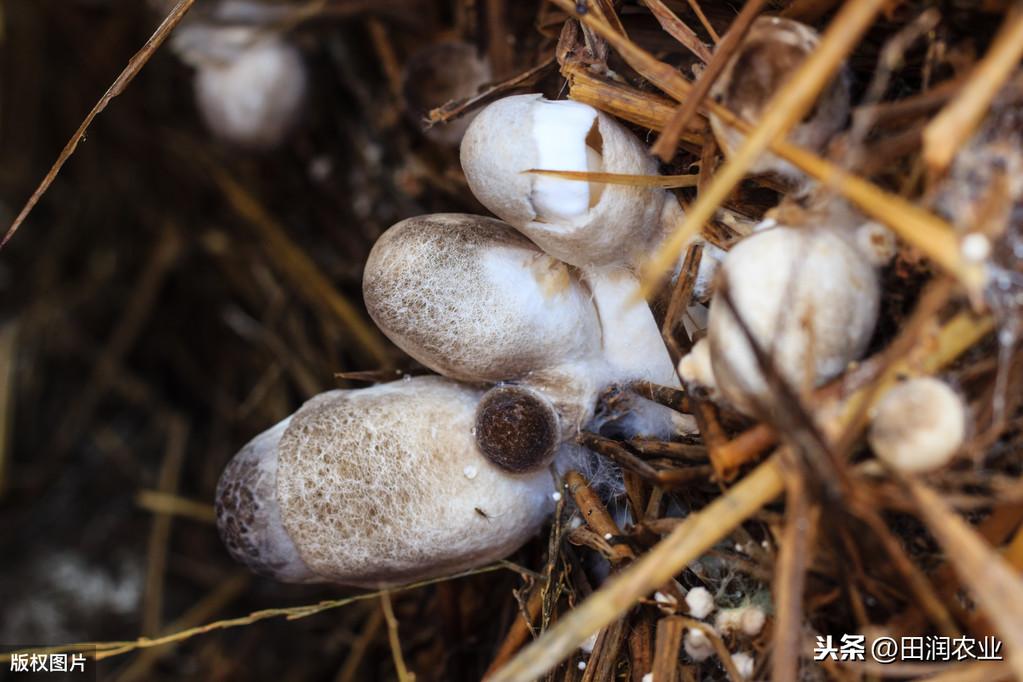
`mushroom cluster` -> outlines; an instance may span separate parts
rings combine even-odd
[[[747,416],[771,420],[782,398],[801,398],[840,374],[866,351],[878,319],[881,295],[879,269],[895,256],[895,237],[768,153],[754,169],[797,185],[802,207],[782,207],[728,251],[706,249],[718,274],[701,268],[691,309],[697,341],[675,369],[650,309],[641,297],[636,271],[682,214],[674,194],[657,187],[609,181],[609,175],[655,175],[658,165],[642,143],[618,121],[586,104],[529,94],[501,98],[478,113],[462,137],[460,160],[469,189],[497,218],[455,213],[417,216],[395,224],[377,240],[364,270],[363,295],[371,319],[400,349],[438,375],[315,396],[292,416],[250,442],[227,467],[217,489],[219,531],[234,557],[259,572],[287,581],[325,581],[364,586],[388,585],[465,570],[508,554],[534,534],[555,506],[557,475],[587,455],[575,442],[580,430],[601,428],[597,397],[609,387],[639,380],[690,390],[698,387]],[[954,456],[965,431],[964,411],[956,396],[925,382],[908,384],[879,406],[870,442],[882,459],[909,472],[935,468]],[[779,84],[819,39],[813,29],[787,20],[759,19],[731,60],[713,95],[753,123]],[[793,134],[803,144],[820,150],[848,116],[849,80],[839,75]],[[697,429],[693,418],[635,396],[627,399],[622,431],[665,438]],[[741,133],[712,118],[712,127],[726,155],[741,143]],[[686,640],[691,656],[707,644]],[[717,624],[722,631],[747,628],[742,625]]]
[[[523,94],[499,100],[480,112],[466,132],[460,153],[471,191],[501,219],[462,214],[434,214],[405,219],[388,229],[374,245],[364,271],[363,294],[371,318],[397,346],[438,375],[410,378],[362,389],[332,391],[312,398],[292,416],[249,442],[231,461],[217,486],[218,529],[232,555],[255,571],[291,583],[323,581],[370,587],[402,583],[467,569],[507,555],[534,534],[554,508],[557,472],[584,455],[574,441],[581,428],[595,423],[599,393],[610,386],[640,379],[677,388],[680,383],[651,311],[640,295],[634,267],[664,234],[662,217],[680,209],[666,190],[547,177],[528,173],[532,168],[653,175],[657,166],[640,141],[613,119],[586,105]],[[695,429],[689,418],[637,396],[631,399],[628,429],[642,434]]]

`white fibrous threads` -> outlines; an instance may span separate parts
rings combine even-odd
[[[748,123],[755,124],[764,113],[767,106],[794,70],[819,45],[819,35],[813,28],[789,19],[763,16],[755,20],[732,57],[710,91],[712,97]],[[844,125],[849,114],[850,99],[848,78],[843,70],[821,93],[807,118],[793,127],[788,136],[789,140],[802,147],[820,151]],[[806,177],[791,164],[770,153],[764,153],[750,169],[753,174],[772,173],[800,185],[806,184]],[[727,156],[733,154],[744,142],[744,134],[728,125],[717,115],[711,113],[710,120],[715,136]]]
[[[686,632],[683,638],[683,647],[687,655],[693,660],[697,662],[701,662],[711,657],[714,653],[714,647],[711,641],[701,629],[695,628],[690,628]]]
[[[194,28],[193,32],[211,42],[204,44],[198,39],[191,41],[186,49],[194,50],[186,59],[197,66],[194,84],[197,103],[205,123],[215,135],[233,144],[258,151],[276,147],[292,129],[300,115],[307,89],[306,67],[297,48],[278,37],[262,35],[255,28],[210,29]]]
[[[752,653],[741,652],[732,655],[732,661],[737,671],[742,679],[748,680],[752,679],[755,665],[755,658]]]
[[[716,291],[710,310],[708,340],[714,384],[725,399],[741,411],[753,415],[771,410],[773,391],[747,338],[747,330],[790,389],[801,395],[839,374],[864,352],[871,337],[879,310],[880,289],[876,270],[845,236],[833,230],[779,226],[752,234],[730,250],[722,268],[723,290]],[[684,371],[694,377],[703,374],[696,356],[691,369]]]
[[[664,189],[594,182],[529,173],[535,170],[655,175],[658,165],[641,141],[614,119],[585,104],[564,100],[550,101],[537,94],[504,97],[482,110],[467,130],[460,149],[462,166],[472,193],[493,213],[519,230],[551,256],[578,267],[633,265],[661,239],[661,219],[667,193]]]
[[[908,380],[893,387],[883,396],[874,409],[867,440],[877,456],[894,468],[907,473],[920,473],[938,469],[947,464],[963,444],[966,434],[967,409],[959,394],[942,381],[927,376]]]
[[[363,279],[363,292],[369,314],[388,337],[412,357],[445,376],[471,382],[493,382],[513,380],[542,369],[599,355],[601,342],[600,323],[589,294],[566,265],[545,254],[507,224],[491,218],[461,214],[436,214],[407,219],[394,225],[378,239],[369,256]]]
[[[704,587],[697,587],[690,590],[687,594],[685,598],[686,605],[691,616],[700,620],[704,619],[712,613],[715,607],[715,603],[713,595]]]

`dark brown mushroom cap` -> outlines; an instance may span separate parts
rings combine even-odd
[[[510,472],[519,473],[537,470],[550,462],[560,439],[560,426],[558,416],[550,402],[533,390],[522,386],[500,386],[492,389],[482,398],[476,416],[476,439],[479,449],[491,462]]]

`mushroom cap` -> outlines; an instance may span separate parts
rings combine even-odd
[[[877,273],[855,246],[836,230],[777,227],[752,234],[730,250],[723,264],[721,277],[737,310],[752,335],[773,362],[781,377],[797,392],[815,387],[842,372],[851,361],[858,358],[868,346],[878,314],[880,292]],[[713,376],[719,392],[738,409],[750,415],[770,407],[773,395],[746,337],[719,289],[715,294],[710,310],[708,335]]]
[[[478,451],[472,431],[481,392],[440,377],[418,377],[358,390],[326,392],[307,402],[292,418],[280,441],[277,494],[284,526],[309,569],[325,581],[368,587],[393,585],[472,568],[508,555],[537,531],[552,509],[553,479],[547,470],[514,476],[491,463]]]
[[[755,124],[770,101],[807,55],[817,47],[820,37],[814,29],[797,21],[776,17],[761,16],[752,23],[742,43],[710,90],[711,97],[741,118]],[[849,115],[850,100],[848,74],[843,70],[823,91],[807,118],[791,129],[788,139],[794,143],[813,150],[822,150],[836,132],[841,129]],[[754,174],[773,172],[791,179],[803,178],[802,173],[789,163],[770,153],[764,153],[749,171]],[[731,155],[743,143],[744,135],[711,113],[710,120],[715,136],[725,153]]]
[[[934,470],[948,463],[963,444],[966,434],[966,408],[960,396],[944,382],[931,377],[921,377],[905,381],[891,388],[877,404],[868,434],[868,442],[878,457],[896,469],[906,472],[922,472]]]
[[[595,308],[570,267],[549,256],[505,223],[491,218],[461,214],[435,214],[402,220],[382,235],[372,249],[364,272],[363,289],[367,309],[375,322],[393,342],[418,361],[444,376],[470,382],[496,382],[520,378],[528,373],[578,359],[596,356],[600,351],[600,327]]]
[[[202,40],[209,41],[191,55],[198,67],[194,81],[195,97],[204,121],[214,134],[231,143],[247,148],[259,150],[272,148],[280,143],[296,122],[306,95],[308,78],[303,60],[297,48],[279,38],[258,36],[256,29],[239,27],[216,29],[196,26],[192,31],[201,31]]]
[[[316,578],[302,560],[282,524],[276,493],[278,464],[278,447],[281,437],[291,421],[289,417],[256,437],[243,447],[227,465],[218,482],[215,500],[217,527],[222,540],[233,558],[258,574],[286,582],[308,582]]]
[[[600,185],[527,173],[533,169],[583,171],[652,175],[657,174],[657,164],[641,142],[629,131],[612,118],[587,105],[566,100],[550,101],[535,93],[502,98],[482,110],[466,131],[461,148],[461,162],[471,191],[484,206],[537,243],[545,252],[573,266],[631,264],[660,238],[660,218],[666,195],[665,190],[613,184]]]

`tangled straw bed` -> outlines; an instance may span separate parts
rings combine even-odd
[[[858,679],[871,676],[955,680],[1023,679],[1023,555],[1018,320],[1023,161],[1023,9],[1010,1],[753,0],[742,6],[709,0],[413,2],[258,2],[308,66],[307,99],[284,144],[268,151],[217,141],[194,112],[189,70],[167,48],[183,16],[210,11],[202,2],[157,2],[160,17],[133,0],[42,0],[3,4],[3,163],[0,213],[15,225],[0,256],[0,511],[3,611],[0,644],[86,650],[113,679],[316,679],[521,680]],[[684,209],[663,243],[642,258],[642,284],[673,360],[683,359],[703,332],[692,311],[701,259],[730,249],[763,219],[806,226],[851,215],[885,226],[865,234],[893,247],[881,270],[878,322],[862,359],[819,388],[785,383],[767,350],[758,357],[772,408],[737,411],[712,393],[637,382],[604,393],[598,411],[612,415],[636,393],[694,418],[700,433],[656,441],[582,432],[579,443],[599,455],[594,470],[566,472],[552,523],[506,561],[450,578],[369,594],[251,579],[230,561],[211,523],[216,478],[237,447],[317,393],[425,371],[385,341],[362,308],[359,281],[372,244],[388,226],[408,216],[441,212],[483,213],[459,170],[459,123],[496,98],[524,91],[588,104],[631,128],[661,160],[660,177],[581,176],[594,182],[670,188]],[[924,474],[901,472],[879,459],[881,437],[864,438],[876,406],[895,383],[922,375],[937,375],[967,403],[966,439],[951,462]],[[763,89],[758,120],[721,83],[738,78],[730,62],[761,14],[791,18],[821,31],[806,58],[766,54],[786,66],[787,77]],[[869,648],[878,637],[998,638],[1002,661],[814,661],[818,638],[860,634]],[[819,139],[800,129],[832,111],[835,79],[848,79],[852,111]],[[621,471],[625,490],[612,500],[590,484],[609,466]],[[75,135],[47,176],[62,140]],[[81,120],[111,82],[93,115]],[[665,276],[681,258],[679,277]]]

